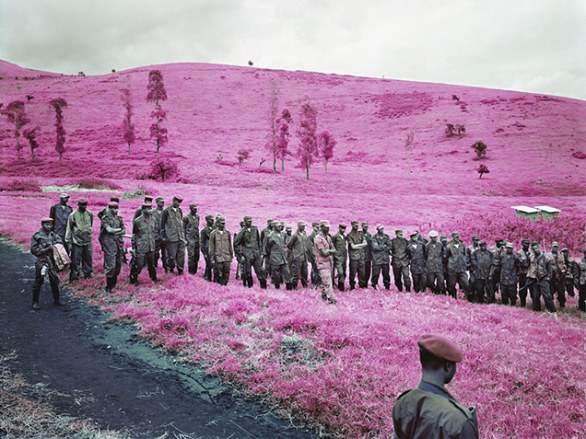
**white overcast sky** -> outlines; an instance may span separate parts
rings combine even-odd
[[[586,100],[586,0],[48,0],[0,0],[0,58],[24,67],[63,73],[101,74],[133,67],[175,62],[197,62],[244,65],[251,59],[256,67],[310,71],[469,85],[560,95]]]

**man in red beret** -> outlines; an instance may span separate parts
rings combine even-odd
[[[432,439],[436,438],[475,439],[479,437],[475,408],[466,408],[459,402],[445,389],[444,385],[450,383],[456,372],[456,364],[462,360],[462,354],[458,346],[444,336],[427,334],[421,337],[418,342],[422,367],[422,379],[417,388],[407,391],[400,395],[393,409],[393,420],[396,437],[400,439]]]

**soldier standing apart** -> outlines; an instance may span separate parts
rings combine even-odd
[[[519,269],[519,284],[520,288],[518,292],[519,293],[520,303],[521,307],[526,307],[526,300],[528,288],[527,281],[527,277],[528,271],[530,264],[530,241],[527,239],[522,239],[522,247],[517,253],[520,262]]]
[[[186,241],[183,220],[183,214],[180,206],[183,198],[177,194],[173,199],[172,205],[167,207],[162,213],[161,227],[164,239],[166,243],[165,245],[168,259],[167,262],[169,272],[172,272],[177,266],[177,274],[182,276],[184,268],[185,248]]]
[[[314,251],[316,263],[321,280],[321,287],[322,291],[321,296],[322,300],[326,301],[332,304],[336,304],[332,285],[333,277],[334,261],[333,257],[337,251],[333,244],[332,239],[329,234],[330,224],[328,220],[322,220],[320,223],[320,232],[314,239]]]
[[[466,258],[466,250],[464,244],[460,239],[460,236],[458,232],[452,232],[452,240],[447,244],[446,251],[446,255],[448,263],[448,293],[454,298],[456,298],[456,284],[464,291],[469,300],[473,299],[470,294],[467,273],[468,264]]]
[[[200,241],[201,251],[204,256],[205,266],[204,278],[211,282],[213,278],[212,275],[212,270],[213,272],[209,250],[209,241],[211,233],[213,229],[214,219],[212,215],[207,215],[205,218],[206,222],[206,226],[201,230],[200,237]]]
[[[161,226],[162,220],[162,216],[164,209],[164,200],[162,197],[158,197],[154,200],[156,201],[156,208],[152,212],[152,217],[155,223],[155,243],[156,247],[155,254],[155,267],[157,267],[159,258],[161,258],[163,267],[166,273],[168,272],[166,252],[165,247],[165,243],[163,239]]]
[[[369,224],[366,222],[362,222],[362,234],[366,239],[367,245],[364,249],[365,255],[364,259],[365,263],[365,277],[366,286],[371,278],[372,270],[372,246],[371,248],[372,234],[368,233]]]
[[[586,249],[583,253],[583,258],[579,261],[575,262],[573,270],[574,281],[574,285],[578,290],[579,299],[578,304],[578,309],[583,312],[586,312]]]
[[[550,282],[550,289],[552,296],[557,295],[558,302],[561,309],[565,308],[566,297],[565,296],[565,280],[567,269],[565,264],[563,255],[559,251],[559,242],[553,242],[551,248],[551,252],[546,255],[550,260],[552,271]]]
[[[356,276],[358,276],[358,283],[360,288],[367,288],[367,282],[365,276],[365,249],[368,244],[365,237],[362,232],[358,230],[359,221],[351,221],[351,231],[347,236],[349,260],[349,276],[350,290],[354,290],[356,283]]]
[[[274,222],[274,230],[268,235],[265,253],[270,255],[271,278],[272,282],[277,289],[279,288],[282,281],[285,282],[287,290],[291,290],[292,288],[290,274],[287,261],[286,242],[285,232],[283,232],[284,222]]]
[[[36,257],[35,266],[35,278],[32,290],[32,309],[36,310],[40,310],[39,301],[41,288],[46,274],[48,274],[51,287],[54,304],[57,306],[61,306],[59,286],[60,282],[53,257],[53,246],[56,244],[62,244],[61,237],[51,230],[53,227],[53,219],[49,217],[45,217],[41,219],[41,227],[31,238],[30,252]]]
[[[267,285],[264,271],[262,267],[261,245],[260,234],[256,226],[252,225],[252,217],[246,215],[243,219],[243,227],[234,239],[234,249],[239,260],[241,268],[243,285],[249,288],[253,286],[253,282],[252,269],[253,267],[262,289],[266,289]]]
[[[216,220],[216,228],[211,232],[209,242],[209,253],[212,267],[215,271],[215,281],[221,285],[227,285],[230,273],[230,265],[234,255],[232,245],[230,232],[225,229],[225,218],[219,215]]]
[[[420,239],[418,231],[413,231],[410,235],[410,239],[406,250],[408,258],[413,281],[413,288],[416,293],[422,292],[425,290],[426,278],[426,263],[423,243]]]
[[[429,232],[430,242],[425,247],[426,268],[427,276],[427,285],[435,294],[445,294],[444,266],[443,265],[445,249],[443,244],[438,241],[438,232],[433,230]]]
[[[117,278],[120,273],[121,267],[124,261],[123,236],[126,232],[122,218],[118,214],[118,203],[114,202],[108,202],[108,210],[101,216],[101,226],[99,239],[104,256],[104,270],[106,277],[106,283],[105,292],[111,293],[117,282]]]
[[[478,303],[483,303],[486,295],[486,301],[489,303],[494,303],[495,299],[491,285],[494,272],[493,253],[487,249],[487,243],[484,241],[479,241],[479,248],[472,253],[471,268],[471,272],[475,272],[475,277],[474,290],[470,285],[471,292],[475,293],[473,298]]]
[[[130,278],[130,284],[138,285],[138,277],[146,263],[150,279],[154,282],[157,282],[155,259],[156,247],[156,223],[152,215],[152,205],[149,203],[143,203],[142,208],[142,214],[137,217],[133,222],[133,226],[132,247],[134,255],[134,262],[131,267]]]
[[[507,242],[505,245],[505,252],[501,257],[501,262],[500,285],[502,303],[506,305],[510,302],[511,306],[516,305],[517,296],[518,274],[520,266],[520,261],[517,255],[513,253],[514,247],[513,243]]]
[[[70,198],[68,194],[62,193],[60,196],[60,202],[50,207],[50,213],[49,217],[53,219],[52,229],[61,239],[68,254],[71,254],[71,250],[65,239],[68,219],[73,210],[72,207],[67,204]]]
[[[478,236],[472,236],[472,244],[467,249],[467,259],[470,264],[469,269],[469,287],[471,292],[476,291],[475,286],[475,279],[476,279],[474,271],[474,267],[472,263],[473,258],[473,254],[479,249],[479,245],[480,239]]]
[[[550,290],[549,282],[551,278],[552,270],[550,259],[546,257],[546,255],[542,253],[538,243],[532,243],[533,256],[527,277],[529,278],[529,283],[533,283],[533,288],[531,289],[533,306],[534,311],[541,311],[541,296],[543,296],[546,307],[549,313],[555,313],[555,307]]]
[[[187,243],[188,267],[188,272],[193,275],[197,273],[200,249],[200,241],[199,226],[200,218],[197,214],[197,205],[193,204],[190,204],[190,213],[183,218],[183,221],[185,236]]]
[[[334,264],[337,277],[337,285],[339,291],[344,291],[344,283],[346,275],[347,255],[346,238],[344,234],[347,227],[343,224],[339,224],[339,229],[337,233],[332,237],[332,243],[336,249],[336,253],[334,255]]]
[[[315,289],[321,285],[321,280],[315,258],[314,244],[314,240],[320,230],[320,223],[312,223],[312,233],[308,236],[307,247],[307,253],[309,261],[312,267],[310,276],[312,285]]]
[[[407,292],[410,292],[411,288],[411,282],[409,272],[409,260],[407,252],[408,241],[403,236],[403,230],[399,229],[395,231],[395,237],[391,241],[391,251],[392,259],[391,264],[392,264],[394,280],[398,290],[402,293],[404,284]]]
[[[396,437],[400,439],[441,439],[446,438],[475,439],[479,438],[476,410],[472,407],[466,408],[447,391],[444,386],[450,383],[456,372],[456,364],[462,361],[462,354],[458,346],[448,339],[442,336],[429,334],[422,336],[418,341],[422,371],[421,381],[417,388],[407,391],[400,395],[393,409],[393,421]]]
[[[308,238],[305,230],[306,224],[302,221],[297,222],[297,230],[287,244],[290,251],[291,263],[292,288],[297,289],[300,280],[303,288],[307,288],[308,284]]]
[[[374,289],[378,289],[378,283],[379,275],[382,273],[383,282],[385,289],[390,290],[390,266],[389,268],[390,261],[391,241],[389,236],[384,233],[384,227],[380,224],[376,226],[377,232],[376,234],[372,236],[371,243],[371,252],[373,266],[371,282]]]
[[[566,293],[571,297],[575,297],[574,289],[573,276],[574,267],[575,263],[569,256],[569,250],[566,248],[562,248],[562,254],[564,259],[564,263],[566,267],[565,285]]]
[[[87,208],[88,201],[85,197],[78,200],[78,206],[76,210],[72,212],[68,219],[65,238],[71,251],[71,261],[70,282],[76,281],[80,276],[80,265],[85,278],[92,278],[93,252],[92,236],[93,214]]]

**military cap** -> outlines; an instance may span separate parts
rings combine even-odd
[[[481,240],[479,243],[480,246],[486,246],[487,244],[488,243],[484,240]]]
[[[61,193],[60,196],[61,199],[66,198],[70,198],[70,196],[66,193]]]
[[[113,208],[117,208],[119,207],[119,203],[112,201],[111,200],[108,204],[108,207]]]
[[[189,207],[192,208],[193,207],[197,208],[198,206],[195,204],[190,204]]]
[[[478,241],[481,239],[477,236],[472,236],[472,241]]]
[[[346,225],[342,224],[339,224],[339,228],[346,229]]]
[[[413,236],[417,236],[419,232],[417,230],[413,230],[415,231],[410,232],[409,236],[411,237]]]
[[[502,239],[496,239],[495,242],[496,244],[504,242],[504,240]]]
[[[252,217],[250,216],[244,216],[243,219],[245,221],[252,221]]]
[[[330,227],[330,222],[327,220],[321,220],[320,223],[321,226]]]
[[[267,219],[267,224],[272,223],[274,220],[272,218],[268,218],[270,219]]]
[[[297,224],[297,226],[304,226],[305,224],[305,222],[303,221],[298,221]]]
[[[78,204],[86,204],[88,203],[88,199],[83,197],[78,199]]]
[[[145,203],[142,203],[141,207],[144,208],[152,208],[152,204],[147,202],[143,202]]]
[[[120,202],[119,197],[115,196],[111,197],[109,201],[117,202],[118,203]]]
[[[566,253],[570,251],[566,248],[564,248],[560,251],[562,252],[566,252]]]
[[[441,234],[440,239],[447,239],[447,235],[442,235]]]
[[[459,232],[455,231],[451,233],[452,238],[453,237],[457,235],[459,236]]]
[[[359,222],[355,220],[353,221],[351,221],[351,225],[359,225]]]
[[[214,215],[208,215],[204,218],[207,220],[215,218],[212,216]]]
[[[220,213],[218,213],[215,215],[215,219],[223,218],[223,215]]]
[[[225,219],[221,214],[217,214],[215,218],[217,222],[218,221],[221,220],[225,220]]]
[[[279,223],[277,224],[284,226],[285,224],[285,222],[281,220],[277,222]]]
[[[368,222],[362,222],[362,226],[368,226],[369,225]]]
[[[312,222],[312,227],[315,227],[320,225],[320,223],[318,222],[314,222],[313,224]]]
[[[404,231],[401,229],[396,229],[395,232],[395,234],[401,233]]]
[[[50,217],[44,217],[40,219],[41,223],[53,222],[54,220]]]
[[[156,198],[155,201],[164,201],[164,198],[160,196]]]
[[[551,245],[552,249],[554,247],[559,247],[559,243],[555,241],[554,242],[553,241]]]
[[[384,229],[384,226],[380,224],[377,224],[376,227],[377,231],[378,230]]]
[[[461,362],[462,360],[462,352],[456,344],[447,338],[440,335],[430,334],[425,334],[420,337],[417,343],[420,348],[432,354],[441,359],[456,363]]]
[[[145,201],[150,200],[152,203],[153,197],[154,196],[146,195],[145,195],[144,199]]]
[[[429,232],[429,236],[432,237],[436,237],[438,236],[438,232],[434,230],[433,230]]]
[[[180,195],[176,195],[172,198],[180,202],[182,202],[183,201],[183,197]]]
[[[286,230],[292,230],[292,227],[290,226],[286,226]]]
[[[523,239],[522,242],[522,244],[530,244],[530,240],[528,239]]]
[[[505,245],[506,248],[514,248],[514,244],[511,242],[507,242]]]

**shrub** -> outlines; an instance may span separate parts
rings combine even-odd
[[[240,165],[241,164],[250,157],[251,150],[249,149],[243,148],[239,150],[237,154],[237,158]]]
[[[169,158],[160,157],[152,161],[151,164],[149,178],[156,180],[160,178],[162,182],[170,180],[178,175],[178,168],[177,163]]]
[[[586,159],[586,154],[580,151],[577,151],[572,154],[572,157],[578,159],[582,159],[580,160]]]
[[[486,156],[487,149],[487,145],[484,142],[480,141],[476,141],[471,147],[475,152],[477,156],[478,159],[484,159]]]
[[[481,179],[484,173],[485,174],[490,173],[490,172],[487,166],[483,164],[482,164],[477,168],[477,172],[479,173],[479,178]]]
[[[465,126],[461,124],[446,124],[446,128],[445,131],[444,131],[447,137],[460,136],[462,136],[465,132]]]
[[[20,179],[14,180],[1,185],[0,189],[7,191],[11,191],[18,192],[16,191],[29,192],[41,192],[42,190],[40,184],[36,180],[24,179]]]

